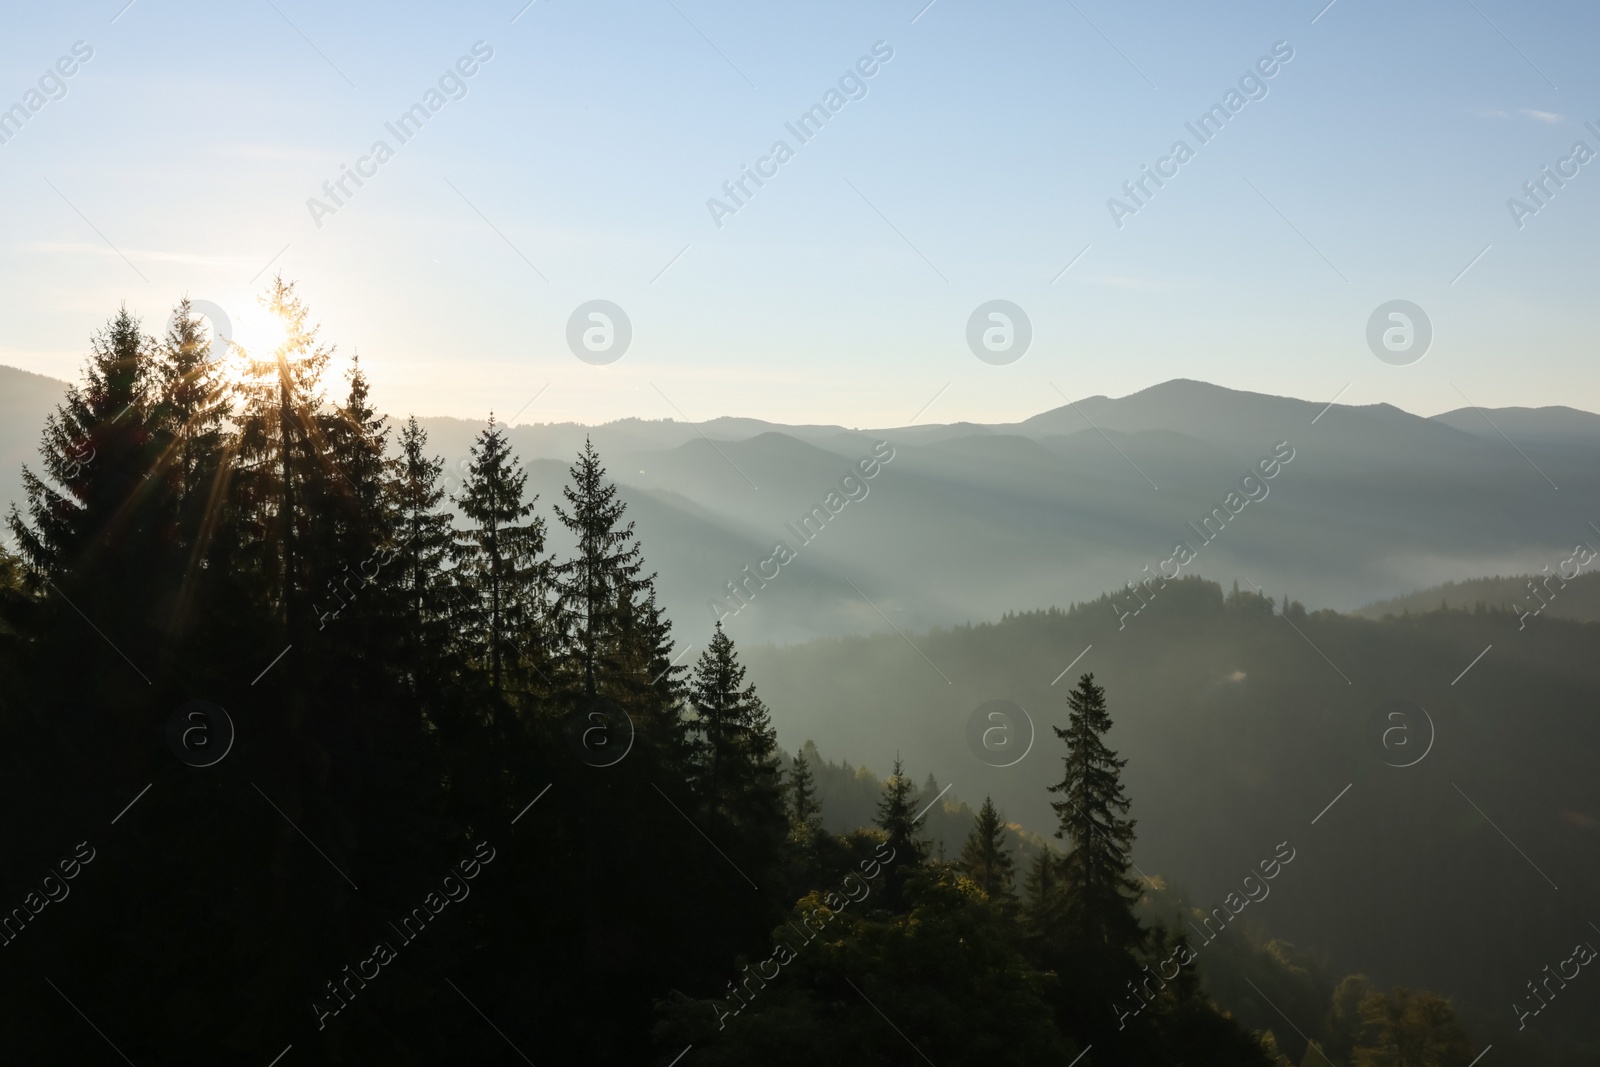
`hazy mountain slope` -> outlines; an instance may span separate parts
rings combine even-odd
[[[1600,434],[1600,415],[1563,406],[1549,406],[1538,408],[1513,407],[1489,409],[1482,411],[1469,407],[1438,414],[1431,420],[1473,435],[1502,440],[1501,433],[1519,440],[1573,440],[1591,442]]]
[[[1538,569],[1582,528],[1565,501],[1599,487],[1600,471],[1545,462],[1569,489],[1556,495],[1514,450],[1420,420],[1356,414],[1351,435],[1341,429],[1336,408],[1306,435],[1265,436],[1251,450],[1162,430],[1133,432],[1085,430],[1033,440],[991,432],[919,445],[896,441],[897,457],[872,484],[869,499],[850,505],[801,563],[847,574],[897,623],[921,627],[1083,599],[1157,568],[1180,540],[1199,552],[1190,572],[1287,588],[1299,599],[1348,609],[1394,591],[1472,574]],[[661,479],[728,521],[759,526],[785,538],[783,524],[820,499],[843,468],[779,461],[778,434],[749,441],[686,445],[673,456],[616,467],[623,481]],[[1249,505],[1209,544],[1190,527],[1220,507],[1250,469],[1285,439],[1295,456],[1267,486],[1267,499]],[[763,607],[782,610],[786,577],[759,597],[738,635],[766,638]],[[1367,459],[1361,455],[1385,434],[1398,438]],[[732,573],[755,560],[729,560]],[[704,596],[718,596],[723,577]]]
[[[1484,574],[1531,573],[1558,562],[1600,516],[1582,513],[1576,502],[1600,496],[1600,418],[1562,408],[1488,413],[1497,423],[1529,434],[1515,446],[1455,415],[1424,419],[1385,405],[1355,407],[1268,396],[1178,379],[1120,398],[1091,397],[1010,425],[950,424],[862,432],[833,426],[776,427],[760,420],[727,418],[701,424],[631,419],[599,426],[524,423],[511,429],[511,441],[526,463],[547,460],[562,469],[591,437],[628,499],[658,501],[635,515],[663,581],[663,601],[687,641],[706,635],[712,618],[707,600],[728,601],[727,583],[769,558],[780,539],[798,554],[728,624],[741,639],[785,640],[896,625],[922,628],[1083,600],[1157,569],[1181,540],[1199,553],[1186,572],[1286,589],[1304,602],[1350,610],[1398,592]],[[65,386],[0,368],[8,416],[0,426],[0,492],[17,497],[19,462],[32,457],[44,413]],[[895,459],[807,545],[787,528],[835,490],[853,463],[886,437],[895,447]],[[1280,441],[1294,453],[1260,502],[1249,504],[1208,544],[1189,526],[1212,514]],[[458,478],[480,424],[460,419],[427,418],[431,446]]]
[[[1528,613],[1530,627],[1536,617],[1558,618],[1588,622],[1600,621],[1600,573],[1580,574],[1568,582],[1549,575],[1481,578],[1460,582],[1453,582],[1367,605],[1355,613],[1363,617],[1374,618],[1405,613],[1420,614],[1440,609],[1441,605],[1469,609],[1479,604],[1520,615]]]
[[[20,501],[22,494],[20,468],[25,463],[38,470],[37,444],[45,419],[63,397],[67,383],[10,367],[0,366],[0,510],[7,510],[11,501]]]
[[[1012,819],[1039,833],[1055,828],[1045,787],[1060,777],[1062,746],[1049,727],[1065,724],[1065,688],[1084,670],[1105,686],[1116,725],[1108,740],[1129,762],[1124,775],[1139,823],[1135,859],[1148,873],[1178,880],[1198,901],[1217,902],[1282,841],[1298,854],[1263,903],[1246,913],[1273,933],[1331,954],[1336,969],[1366,969],[1377,980],[1444,989],[1491,1007],[1508,1003],[1549,958],[1587,930],[1584,904],[1600,887],[1600,782],[1589,764],[1600,738],[1600,664],[1593,655],[1600,627],[1546,618],[1518,633],[1515,615],[1450,612],[1379,622],[1325,613],[1279,618],[1252,596],[1225,608],[1220,589],[1207,583],[1171,584],[1122,631],[1104,601],[1067,613],[1026,616],[991,625],[746,649],[746,658],[788,750],[809,739],[881,771],[898,752],[919,777],[930,770],[967,800],[991,794]],[[1033,749],[1013,768],[989,767],[967,747],[972,711],[990,699],[1010,699],[1029,711],[1036,729]],[[1416,767],[1396,769],[1425,751],[1427,722],[1413,711],[1409,746],[1383,743],[1390,698],[1413,700],[1432,716],[1437,740]],[[1058,686],[1051,681],[1091,643],[1093,647]],[[1490,644],[1494,646],[1456,685],[1451,682]],[[1397,896],[1394,886],[1435,887]],[[1600,986],[1583,1003],[1600,1008]]]

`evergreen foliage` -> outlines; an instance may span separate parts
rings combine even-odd
[[[1005,839],[1005,823],[990,798],[986,797],[962,850],[961,863],[966,872],[991,900],[1014,900],[1013,879],[1014,862]]]

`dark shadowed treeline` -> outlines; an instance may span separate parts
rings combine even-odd
[[[97,336],[83,376],[48,424],[23,505],[9,517],[18,550],[0,560],[4,589],[5,910],[23,909],[6,929],[0,975],[9,1003],[2,1044],[20,1062],[99,1041],[67,998],[136,1062],[268,1061],[291,1042],[303,1063],[496,1062],[515,1055],[479,1010],[532,1055],[591,1062],[648,1061],[650,1002],[673,987],[711,988],[737,950],[764,934],[785,904],[780,851],[787,828],[769,725],[734,688],[731,644],[717,643],[694,670],[678,664],[636,538],[592,449],[576,458],[564,498],[552,507],[524,496],[522,469],[491,419],[454,502],[415,422],[396,428],[372,409],[359,364],[334,400],[321,379],[330,356],[291,286],[278,282],[266,299],[287,337],[230,374],[185,303],[166,338],[151,338],[123,311]],[[94,855],[68,883],[38,888],[80,842]],[[569,559],[545,551],[546,523],[563,523],[578,548]]]
[[[1018,852],[1000,811],[986,802],[958,851],[930,846],[923,809],[938,797],[937,782],[917,791],[898,763],[853,829],[825,830],[820,794],[834,790],[834,768],[780,754],[771,715],[720,628],[692,667],[678,663],[641,546],[595,450],[584,447],[557,502],[528,496],[524,469],[491,417],[453,498],[415,419],[397,427],[374,410],[358,363],[334,398],[323,380],[331,355],[291,285],[278,280],[265,300],[286,334],[276,351],[219,359],[186,301],[161,339],[121,311],[95,339],[82,377],[48,423],[0,564],[0,856],[1,1044],[10,1063],[89,1062],[112,1047],[133,1062],[395,1064],[486,1063],[811,1063],[830,1054],[881,1064],[1179,1063],[1272,1064],[1275,1037],[1251,1034],[1211,1004],[1192,960],[1173,958],[1187,934],[1153,920],[1129,853],[1134,831],[1104,691],[1086,675],[1068,699],[1069,725],[1052,740],[1059,847]],[[546,548],[554,523],[570,534],[570,556]]]

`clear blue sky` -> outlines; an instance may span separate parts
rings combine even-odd
[[[1600,14],[1592,4],[1438,0],[1399,5],[1350,0],[1304,2],[976,4],[961,0],[749,5],[710,0],[536,1],[459,4],[329,5],[290,0],[108,2],[14,6],[0,41],[0,108],[19,101],[81,39],[94,53],[0,150],[0,190],[8,207],[0,248],[0,362],[63,377],[74,374],[89,331],[123,301],[159,326],[179,293],[243,310],[265,283],[267,262],[296,280],[340,352],[360,351],[388,411],[506,417],[551,383],[520,421],[729,415],[864,425],[903,423],[949,382],[922,421],[1015,419],[1085,394],[1124,394],[1176,376],[1313,399],[1392,403],[1425,414],[1465,405],[1566,404],[1600,411],[1600,376],[1593,373],[1594,241],[1600,214],[1600,161],[1584,167],[1519,230],[1505,202],[1582,139],[1599,152],[1600,101],[1593,58]],[[1407,367],[1379,362],[1364,341],[1368,314],[1394,297],[1421,304],[1437,331],[1427,358]],[[1032,349],[1008,367],[978,362],[963,339],[968,314],[992,297],[1019,303],[1034,322]],[[568,352],[563,334],[574,307],[600,297],[628,310],[635,339],[621,362],[590,367]],[[894,53],[808,144],[784,130],[880,40]],[[1282,40],[1295,55],[1203,146],[1185,129]],[[385,129],[480,40],[494,52],[407,144]],[[1106,202],[1182,137],[1196,154],[1119,230]],[[782,138],[795,155],[718,229],[705,202]],[[395,153],[318,229],[306,203],[381,138]]]

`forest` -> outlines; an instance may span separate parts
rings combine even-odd
[[[1132,862],[1138,822],[1164,817],[1128,789],[1125,759],[1107,743],[1119,697],[1086,669],[1060,693],[1040,745],[1051,823],[1024,833],[988,798],[974,810],[896,761],[882,781],[777,742],[784,709],[767,705],[721,625],[692,663],[679,654],[646,555],[601,457],[590,445],[574,456],[560,500],[540,502],[492,415],[453,494],[416,418],[397,424],[376,410],[358,360],[334,397],[325,378],[334,355],[291,282],[275,280],[264,301],[284,330],[276,351],[221,355],[186,300],[159,338],[124,308],[95,335],[81,377],[48,421],[0,558],[0,749],[4,754],[4,1047],[11,1062],[214,1062],[803,1064],[831,1056],[878,1064],[1334,1064],[1340,1067],[1467,1067],[1479,1053],[1445,996],[1329,971],[1295,945],[1217,928],[1216,914]],[[1248,897],[1295,873],[1292,841],[1261,840],[1240,878]]]

